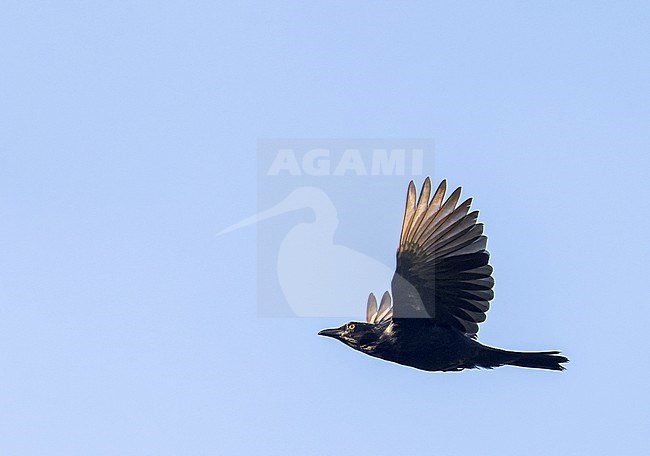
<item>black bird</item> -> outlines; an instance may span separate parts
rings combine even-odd
[[[337,339],[354,349],[374,357],[428,371],[458,371],[475,368],[491,368],[506,365],[561,371],[568,360],[557,351],[531,352],[508,351],[483,345],[476,340],[480,322],[485,321],[490,301],[494,298],[492,273],[487,248],[487,238],[483,233],[483,224],[477,223],[478,211],[470,212],[471,198],[458,205],[462,188],[456,189],[445,202],[446,180],[442,182],[431,198],[431,179],[426,178],[416,204],[416,191],[413,181],[409,183],[405,211],[397,254],[397,267],[391,283],[393,303],[389,292],[385,292],[378,308],[375,296],[371,293],[368,300],[366,322],[350,322],[338,328],[322,330],[319,334]]]

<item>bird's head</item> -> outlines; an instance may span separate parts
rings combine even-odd
[[[318,335],[334,338],[355,349],[361,350],[364,345],[371,344],[377,340],[376,328],[378,325],[360,322],[350,322],[337,328],[321,330]]]

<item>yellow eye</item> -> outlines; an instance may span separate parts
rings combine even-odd
[[[355,329],[356,325],[353,323],[351,323],[347,325],[347,328],[349,331],[353,331]]]

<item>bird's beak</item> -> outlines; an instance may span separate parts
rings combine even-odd
[[[289,196],[279,203],[271,208],[260,212],[256,215],[244,219],[237,223],[222,230],[215,235],[219,236],[231,232],[276,216],[296,210],[301,209],[303,206],[308,208],[308,204],[305,203],[301,205],[299,200],[297,203],[294,199]]]
[[[338,329],[326,329],[319,332],[318,335],[322,336],[331,337],[337,339],[339,338],[340,334],[340,330]]]

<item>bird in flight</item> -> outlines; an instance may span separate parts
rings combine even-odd
[[[492,272],[482,223],[478,223],[478,211],[470,212],[471,198],[459,204],[461,188],[456,189],[445,201],[446,183],[444,179],[432,196],[431,180],[427,177],[416,202],[416,189],[412,180],[409,185],[397,256],[397,267],[391,282],[391,293],[385,292],[379,304],[371,292],[367,303],[366,322],[350,322],[338,328],[321,330],[319,335],[335,338],[352,348],[368,355],[426,371],[458,371],[475,368],[492,368],[505,365],[561,371],[569,360],[557,351],[527,352],[511,351],[490,347],[477,342],[479,323],[485,321],[490,301],[494,298]]]

